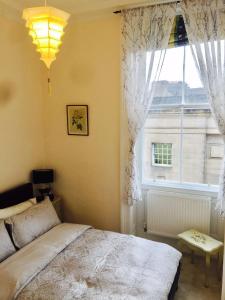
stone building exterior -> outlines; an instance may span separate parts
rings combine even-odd
[[[186,101],[182,106],[181,83],[163,81],[157,83],[157,88],[158,92],[154,98],[152,107],[144,129],[143,164],[143,175],[145,179],[158,180],[164,180],[193,183],[216,185],[218,184],[219,177],[223,156],[223,139],[219,133],[207,103],[206,96],[202,88],[192,89],[185,85]],[[163,148],[162,144],[167,144],[167,148],[171,148],[171,164],[163,165],[155,163],[155,154],[154,145],[158,145]]]

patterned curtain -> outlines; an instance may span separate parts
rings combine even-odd
[[[181,6],[189,41],[196,66],[198,70],[203,84],[207,92],[212,112],[218,126],[220,132],[223,136],[224,141],[225,143],[225,40],[225,6],[223,0],[183,0]],[[223,163],[220,180],[220,190],[218,196],[218,206],[221,214],[225,215],[225,166],[224,168],[225,160]]]
[[[142,200],[137,164],[137,160],[135,156],[135,147],[138,136],[145,123],[154,93],[154,89],[151,83],[156,80],[160,73],[166,49],[168,46],[169,39],[173,24],[174,19],[176,12],[176,4],[170,4],[168,5],[159,5],[122,11],[123,20],[122,31],[122,60],[123,82],[123,94],[128,123],[128,146],[125,167],[125,181],[124,179],[125,191],[124,200],[131,206],[136,201]],[[157,56],[156,54],[157,49],[159,51]]]

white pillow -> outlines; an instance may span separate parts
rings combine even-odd
[[[0,256],[0,262],[2,261],[11,255],[16,252],[16,251],[15,247],[14,247],[6,229],[3,221],[1,219],[0,221]]]
[[[50,200],[47,197],[45,200],[31,207],[25,211],[19,214],[13,216],[4,221],[9,224],[12,238],[14,243],[17,248],[21,248],[49,230],[60,223],[61,223],[53,206]]]
[[[2,209],[0,209],[0,219],[5,219],[15,215],[21,213],[37,203],[36,198],[33,198],[26,201],[16,205]]]

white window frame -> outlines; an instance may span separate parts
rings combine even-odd
[[[182,174],[183,174],[183,163],[182,150],[183,146],[181,141],[180,149],[181,150],[180,159],[180,179],[176,181],[172,182],[167,180],[163,181],[157,181],[152,179],[148,179],[144,177],[144,172],[143,174],[144,166],[144,159],[143,161],[144,149],[143,145],[144,137],[144,129],[143,127],[138,143],[138,158],[140,170],[140,177],[143,189],[145,189],[148,187],[158,186],[159,183],[159,188],[167,187],[167,186],[171,187],[171,182],[173,188],[183,189],[192,191],[209,192],[217,193],[218,191],[219,185],[213,185],[205,183],[206,184],[198,183],[184,182]],[[182,111],[181,124],[183,121],[183,111],[188,108],[205,109],[210,109],[209,103],[185,103],[184,99],[185,97],[183,89],[182,98],[182,103],[178,104],[166,104],[152,105],[150,110],[169,108],[180,108]],[[153,164],[153,157],[152,160],[152,166],[168,168],[173,167],[167,165]],[[185,64],[183,64],[183,80],[185,83]],[[182,129],[180,135],[184,135]],[[185,53],[184,58],[185,60]],[[172,159],[173,162],[173,156]]]
[[[167,167],[171,168],[172,166],[172,143],[161,143],[153,142],[152,145],[151,149],[152,151],[152,166],[159,167],[164,167],[169,168]],[[155,154],[156,145],[160,145],[158,144],[165,145],[171,145],[171,164],[167,164],[161,163],[163,164],[157,163],[155,161],[155,156],[156,152]],[[163,156],[164,156],[163,150],[164,150],[162,146],[162,161],[164,160]],[[169,154],[167,153],[166,153],[167,155]],[[167,149],[168,151],[168,148]],[[168,159],[167,160],[168,162]]]
[[[146,178],[145,179],[143,171],[144,169],[144,162],[143,158],[144,152],[144,128],[143,128],[138,138],[138,141],[136,145],[136,150],[138,161],[138,170],[140,171],[139,176],[140,182],[142,187],[142,191],[147,190],[154,188],[161,190],[164,189],[169,191],[172,189],[175,191],[184,191],[187,193],[191,193],[203,195],[207,195],[211,194],[211,196],[216,197],[218,193],[219,189],[219,185],[215,185],[198,183],[184,182],[164,180],[163,181]]]

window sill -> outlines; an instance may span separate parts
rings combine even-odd
[[[184,193],[197,194],[206,195],[214,197],[216,197],[218,193],[219,187],[219,186],[214,185],[208,186],[210,185],[185,183],[181,184],[174,182],[165,181],[161,182],[158,182],[150,180],[144,180],[142,184],[142,189],[145,190],[150,190],[148,189],[157,190],[166,190],[176,192]]]
[[[174,166],[170,165],[162,164],[158,164],[152,163],[152,167],[156,167],[167,168],[171,168]]]

